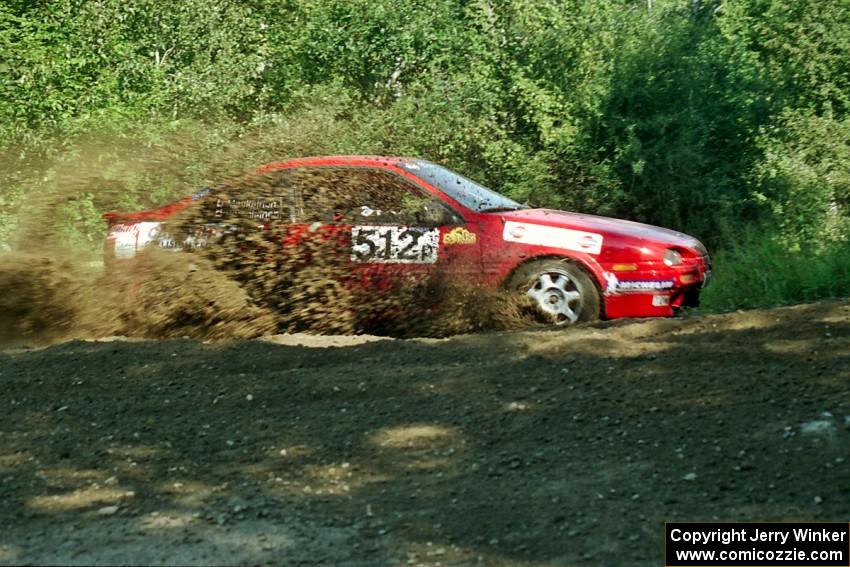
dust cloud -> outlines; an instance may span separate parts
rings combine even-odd
[[[372,334],[399,337],[442,337],[458,334],[526,327],[542,323],[526,299],[503,291],[449,283],[439,271],[414,277],[400,272],[380,275],[351,269],[351,226],[331,230],[323,222],[295,225],[282,214],[264,220],[262,226],[242,208],[221,203],[263,202],[279,191],[275,176],[254,174],[233,176],[208,191],[191,206],[166,220],[159,238],[131,259],[117,261],[108,250],[101,259],[94,255],[81,253],[64,241],[55,219],[56,206],[94,192],[103,172],[75,177],[66,173],[56,184],[57,189],[28,206],[20,225],[27,236],[23,250],[0,254],[0,340],[5,344],[38,344],[78,338],[117,336],[156,338],[187,337],[204,340],[243,339],[272,334],[303,332],[318,334]],[[333,183],[332,178],[316,198],[301,204],[303,215],[324,221],[335,210],[346,210],[370,188]],[[115,203],[119,187],[104,188],[113,195],[93,194],[90,203]],[[376,208],[392,206],[373,193],[369,204]],[[106,220],[102,221],[100,238],[105,238]]]

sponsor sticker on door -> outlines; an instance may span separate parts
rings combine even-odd
[[[444,245],[469,245],[477,243],[477,235],[474,233],[463,227],[457,227],[444,234],[443,241]]]
[[[600,234],[564,228],[528,223],[523,223],[512,221],[506,221],[503,231],[503,241],[514,242],[577,251],[595,255],[601,254],[604,237]]]

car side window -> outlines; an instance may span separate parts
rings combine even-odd
[[[299,214],[303,222],[310,222],[382,225],[407,225],[436,226],[459,223],[461,219],[441,201],[401,176],[386,170],[364,167],[303,167],[294,171],[294,182],[300,196],[300,207]]]

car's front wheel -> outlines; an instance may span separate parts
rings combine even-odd
[[[567,261],[551,259],[531,262],[519,268],[512,277],[509,284],[510,289],[524,294],[531,300],[538,311],[549,321],[556,326],[566,326],[581,322],[597,320],[600,312],[600,295],[589,275],[576,265]]]

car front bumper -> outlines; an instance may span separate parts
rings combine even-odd
[[[706,254],[681,265],[671,267],[659,265],[644,266],[640,270],[625,272],[606,271],[606,287],[603,291],[604,310],[606,318],[672,316],[678,308],[698,306],[700,290],[707,284],[711,276],[709,256]]]

